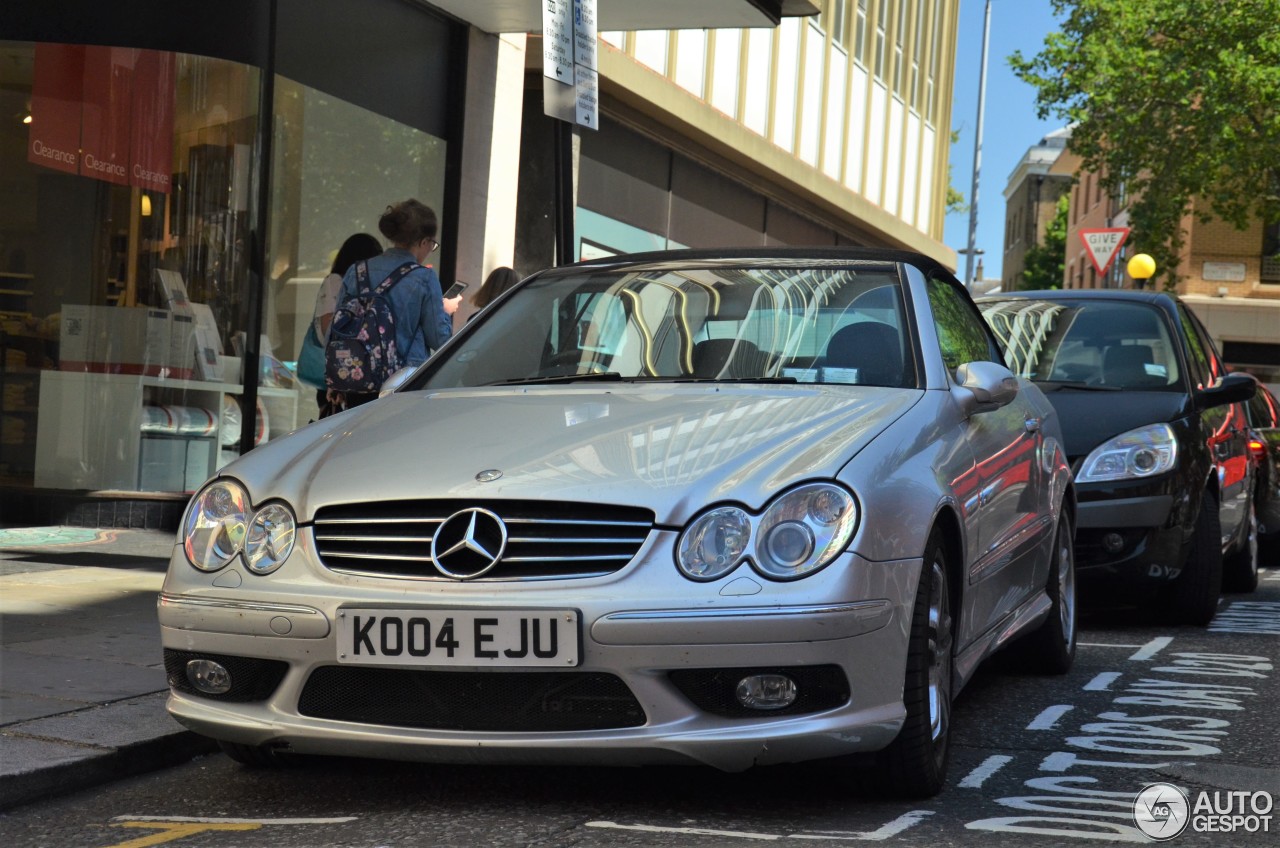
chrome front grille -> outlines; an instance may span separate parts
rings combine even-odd
[[[430,580],[450,580],[437,569],[431,554],[432,536],[448,517],[465,508],[480,507],[498,515],[507,527],[508,538],[505,552],[495,567],[476,580],[489,581],[588,577],[613,573],[627,564],[637,553],[653,526],[654,514],[646,509],[589,504],[524,501],[463,501],[426,500],[347,504],[323,507],[316,514],[313,530],[316,549],[324,566],[338,572]]]

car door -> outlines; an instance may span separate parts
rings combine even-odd
[[[1200,413],[1202,431],[1218,476],[1222,541],[1236,538],[1243,522],[1247,520],[1252,490],[1252,471],[1248,446],[1248,424],[1242,403],[1209,407]],[[1215,385],[1227,372],[1210,338],[1200,323],[1183,304],[1178,303],[1179,314],[1195,369],[1200,372],[1200,388]]]
[[[997,410],[973,414],[966,423],[966,436],[976,460],[975,471],[978,489],[979,533],[978,555],[967,563],[968,596],[965,605],[975,635],[994,625],[1047,581],[1047,563],[1036,563],[1036,547],[1049,526],[1043,513],[1045,481],[1038,459],[1044,437],[1040,427],[1043,413],[1033,407],[1025,381],[1020,380],[1022,389],[1013,402]],[[990,361],[1004,365],[999,347],[972,301],[958,285],[936,277],[929,282],[929,296],[943,359],[952,380],[957,366],[971,361]]]

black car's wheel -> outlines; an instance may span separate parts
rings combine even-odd
[[[1019,646],[1019,661],[1032,673],[1065,674],[1071,669],[1076,651],[1076,587],[1074,561],[1073,533],[1068,514],[1064,511],[1059,520],[1054,539],[1053,557],[1050,569],[1047,592],[1052,602],[1049,618],[1033,633],[1028,635]]]
[[[930,797],[942,789],[949,755],[953,660],[953,624],[947,574],[946,550],[936,530],[929,539],[913,610],[903,695],[907,716],[898,736],[877,758],[892,794],[907,797]]]
[[[255,768],[284,768],[296,763],[294,756],[276,749],[265,746],[255,746],[219,740],[218,745],[225,754],[240,764]]]
[[[1218,497],[1213,491],[1206,491],[1203,495],[1192,538],[1189,544],[1181,573],[1172,586],[1166,610],[1172,623],[1182,624],[1207,625],[1215,616],[1222,585],[1223,563]]]
[[[1229,592],[1250,593],[1255,591],[1258,585],[1259,551],[1259,539],[1256,506],[1251,502],[1246,522],[1244,537],[1237,548],[1223,562],[1223,589]]]

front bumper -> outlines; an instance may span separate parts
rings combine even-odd
[[[163,645],[171,651],[280,660],[288,667],[268,698],[231,703],[174,689],[169,700],[169,712],[186,727],[209,737],[243,744],[280,746],[296,752],[438,762],[643,764],[694,762],[734,772],[758,764],[799,761],[881,749],[896,736],[904,716],[902,691],[912,604],[921,566],[919,559],[875,564],[848,554],[805,582],[804,603],[778,603],[775,594],[799,601],[799,584],[769,585],[767,592],[749,596],[720,594],[741,575],[726,577],[723,587],[656,581],[634,568],[606,578],[499,587],[501,604],[494,599],[495,588],[453,584],[431,587],[432,595],[418,602],[436,608],[482,609],[486,606],[579,609],[582,625],[580,665],[569,671],[547,669],[546,674],[601,673],[618,677],[644,712],[639,724],[600,730],[516,731],[451,730],[314,717],[299,710],[309,680],[317,670],[338,667],[335,619],[344,606],[408,605],[401,581],[363,581],[360,587],[287,599],[207,586],[184,592],[171,579],[159,604]],[[766,669],[837,666],[847,681],[849,696],[841,705],[802,714],[725,716],[699,708],[672,678],[672,672],[693,669]],[[490,676],[539,670],[463,667],[448,670]],[[707,593],[696,604],[671,589]],[[820,596],[855,599],[830,603],[817,602]]]
[[[1107,591],[1116,590],[1123,594],[1140,594],[1174,579],[1180,574],[1187,532],[1183,525],[1185,504],[1168,491],[1124,497],[1090,497],[1088,489],[1081,486],[1075,542],[1076,564],[1083,591],[1105,582]]]

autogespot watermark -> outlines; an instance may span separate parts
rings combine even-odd
[[[1196,833],[1270,832],[1271,815],[1274,804],[1272,796],[1264,791],[1199,791],[1193,804],[1185,790],[1168,783],[1155,783],[1144,787],[1134,799],[1133,818],[1138,828],[1149,837],[1158,841],[1173,839],[1189,827]]]

